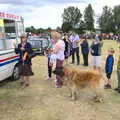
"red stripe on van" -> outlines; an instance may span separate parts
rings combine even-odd
[[[2,62],[13,59],[19,57],[19,55],[15,55],[17,56],[13,56],[5,59],[0,60],[0,62]]]

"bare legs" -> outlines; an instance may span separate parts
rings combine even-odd
[[[24,87],[28,87],[29,85],[29,76],[21,76],[21,80],[20,84],[24,86]]]

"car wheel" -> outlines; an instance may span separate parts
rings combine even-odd
[[[13,69],[13,73],[11,77],[12,80],[18,80],[20,76],[19,75],[19,70],[18,66],[15,66],[14,71]]]

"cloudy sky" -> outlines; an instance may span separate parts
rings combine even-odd
[[[116,5],[120,4],[120,0],[0,0],[0,11],[2,12],[6,12],[15,14],[20,15],[24,17],[25,25],[25,27],[32,26],[32,25],[36,27],[37,28],[41,27],[46,28],[50,27],[52,28],[56,28],[57,26],[61,26],[62,22],[62,20],[61,16],[65,8],[69,6],[77,6],[81,11],[82,14],[86,6],[90,3],[91,3],[96,15],[99,15],[102,11],[103,6],[107,5],[111,7],[112,7],[115,5]]]

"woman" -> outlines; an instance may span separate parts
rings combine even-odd
[[[84,66],[88,66],[88,59],[89,49],[89,45],[87,41],[86,36],[85,38],[81,43],[81,51],[83,56]]]
[[[61,36],[58,32],[54,31],[56,32],[51,32],[51,36],[55,43],[55,50],[54,48],[53,52],[56,56],[56,70],[59,69],[61,69],[63,66],[65,56],[64,55],[65,48],[65,44],[63,40],[61,40]],[[61,88],[62,86],[62,78],[58,75],[56,75],[56,86],[57,88]]]
[[[29,78],[32,74],[33,76],[33,73],[31,67],[32,63],[31,65],[31,60],[30,55],[32,52],[32,47],[30,43],[28,42],[27,41],[27,35],[25,34],[24,33],[21,37],[21,42],[18,46],[18,48],[16,48],[16,53],[20,54],[19,67],[20,76],[21,82],[20,81],[21,85],[25,86],[23,87],[28,87],[29,85]]]

